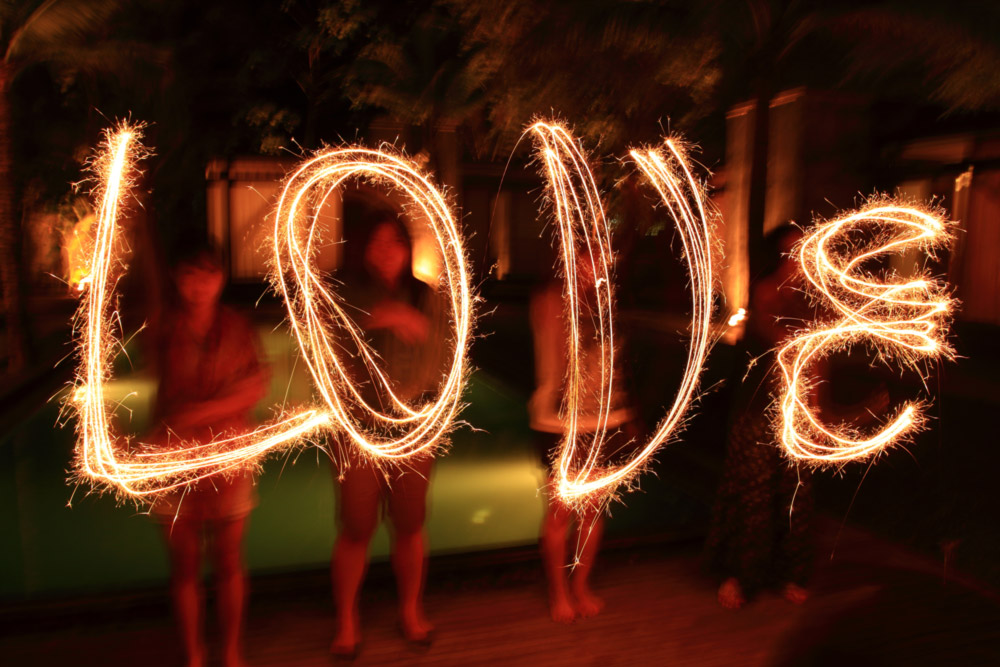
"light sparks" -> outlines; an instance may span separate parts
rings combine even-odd
[[[135,160],[143,154],[138,127],[124,125],[109,133],[93,164],[98,180],[96,198],[99,202],[97,226],[87,280],[80,282],[85,292],[78,315],[81,352],[81,360],[77,384],[70,394],[79,414],[77,456],[77,468],[82,477],[108,484],[126,495],[143,496],[171,489],[213,474],[232,470],[281,445],[296,441],[329,422],[329,417],[314,410],[281,419],[248,435],[222,439],[195,447],[166,450],[130,442],[127,438],[113,434],[104,394],[104,386],[110,375],[111,362],[120,346],[111,330],[115,303],[114,287],[122,271],[119,219],[122,202],[131,187],[135,171]]]
[[[473,326],[473,298],[462,235],[445,199],[417,165],[389,151],[348,147],[326,151],[301,165],[284,186],[275,219],[274,242],[275,283],[286,303],[292,328],[315,383],[338,430],[364,454],[377,459],[400,459],[433,450],[450,428],[461,406],[461,396],[468,373],[467,350]],[[363,331],[350,319],[337,295],[330,289],[311,263],[318,235],[319,213],[328,197],[348,179],[365,178],[376,184],[396,188],[409,196],[415,211],[429,222],[443,259],[443,285],[448,295],[454,330],[452,364],[440,384],[436,399],[416,408],[407,404],[393,392],[390,380],[379,366],[376,354],[365,341]],[[390,405],[387,412],[368,404],[347,372],[343,358],[345,343],[355,347]],[[337,339],[337,333],[345,334],[351,341]]]
[[[747,312],[745,308],[740,308],[732,315],[731,315],[727,323],[729,327],[735,327],[746,319]]]
[[[778,429],[785,452],[792,458],[817,463],[834,463],[869,457],[902,438],[910,436],[922,423],[921,405],[912,402],[905,404],[887,426],[866,438],[848,425],[833,428],[821,423],[810,403],[814,383],[807,374],[811,364],[834,352],[862,342],[876,346],[880,356],[913,366],[923,360],[954,355],[945,341],[952,303],[946,292],[946,285],[925,274],[915,278],[886,283],[871,275],[871,264],[886,256],[915,246],[929,252],[946,247],[951,238],[946,223],[938,216],[890,201],[875,201],[856,212],[816,226],[797,247],[798,260],[816,296],[834,308],[837,319],[831,323],[814,326],[780,348],[778,360],[783,376]]]
[[[109,323],[116,319],[114,286],[123,271],[119,225],[120,207],[133,182],[135,160],[143,154],[137,127],[124,125],[108,134],[93,164],[98,181],[96,196],[99,206],[94,245],[77,322],[82,357],[77,381],[69,397],[79,414],[76,462],[78,475],[93,482],[104,483],[126,496],[141,497],[173,489],[207,477],[251,466],[265,454],[296,443],[323,430],[342,428],[365,452],[374,457],[401,458],[432,449],[449,427],[456,414],[467,373],[465,353],[472,325],[472,298],[461,236],[443,196],[413,166],[398,156],[362,149],[331,151],[306,162],[286,184],[276,219],[274,245],[278,276],[274,279],[287,300],[294,330],[330,410],[308,409],[282,416],[246,435],[219,438],[208,443],[173,442],[168,448],[137,443],[113,433],[104,393],[112,361],[120,345]],[[316,308],[322,305],[344,316],[338,304],[311,265],[311,243],[315,236],[315,219],[303,235],[303,211],[312,187],[321,186],[325,197],[347,177],[362,175],[403,188],[432,223],[445,259],[446,284],[450,290],[456,337],[454,361],[436,401],[415,410],[395,398],[395,407],[403,416],[383,415],[365,405],[344,374],[333,378],[330,367],[343,371]],[[362,405],[390,426],[414,425],[410,431],[394,440],[359,431],[350,417],[351,405]],[[363,342],[361,333],[345,316],[341,323],[361,346],[367,361],[388,388],[388,380],[374,363],[374,355]],[[287,267],[296,282],[289,283],[284,273]]]
[[[694,396],[709,347],[714,275],[712,266],[710,224],[706,214],[704,191],[690,170],[685,153],[676,141],[666,140],[666,154],[658,149],[634,150],[629,154],[657,191],[678,229],[688,267],[693,308],[687,363],[674,403],[650,440],[621,465],[607,464],[605,446],[614,385],[614,302],[610,232],[596,184],[577,141],[563,126],[540,122],[530,128],[541,146],[541,153],[558,229],[558,241],[564,274],[570,333],[568,375],[565,402],[566,432],[559,451],[557,493],[564,503],[579,506],[608,499],[642,470],[656,450],[676,433]],[[581,298],[589,289],[583,289],[581,270],[588,273],[593,284],[595,328],[600,352],[600,390],[597,425],[593,433],[582,434],[578,420],[585,379],[581,377]],[[578,257],[588,257],[589,266],[578,267]]]

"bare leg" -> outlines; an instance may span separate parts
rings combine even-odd
[[[397,580],[400,608],[400,619],[404,634],[409,641],[424,642],[434,629],[427,619],[423,606],[422,596],[425,570],[425,537],[422,529],[413,532],[396,534],[392,559],[394,570]]]
[[[179,519],[164,526],[171,564],[171,590],[176,618],[186,660],[187,667],[201,667],[206,663],[205,648],[203,641],[201,624],[202,606],[202,587],[200,577],[201,551],[201,523]]]
[[[431,464],[430,460],[413,462],[413,470],[407,469],[392,480],[389,498],[389,509],[394,531],[394,540],[392,560],[398,588],[400,621],[404,635],[408,641],[419,643],[429,642],[433,627],[426,617],[422,597],[426,567],[426,540],[424,530],[426,515],[426,500]]]
[[[783,587],[782,594],[785,599],[793,604],[799,605],[804,603],[808,600],[809,594],[808,590],[798,584],[792,583],[788,583]]]
[[[331,652],[341,654],[352,653],[360,640],[360,625],[358,605],[358,594],[367,569],[369,538],[353,536],[349,538],[341,533],[336,542],[332,564],[332,578],[337,619],[336,635],[331,646]]]
[[[579,551],[579,559],[572,573],[571,584],[571,591],[576,603],[575,608],[577,613],[582,617],[588,617],[596,615],[603,607],[603,600],[594,594],[590,586],[590,578],[600,547],[604,523],[603,514],[597,509],[586,512],[579,520],[576,547]]]
[[[348,656],[355,653],[361,637],[358,605],[359,591],[367,569],[369,544],[377,526],[378,516],[379,482],[377,472],[359,463],[346,472],[341,478],[339,500],[339,529],[331,566],[331,574],[337,618],[337,630],[330,649],[333,654]]]
[[[241,644],[245,607],[246,578],[242,560],[242,542],[246,523],[245,518],[240,518],[214,524],[213,556],[218,600],[218,614],[222,636],[223,662],[224,667],[243,667],[245,663]]]
[[[739,609],[745,604],[746,600],[742,587],[738,579],[734,577],[730,577],[723,582],[718,591],[717,597],[720,605],[728,609]]]
[[[541,545],[541,554],[549,592],[550,612],[554,621],[564,623],[572,622],[575,617],[575,611],[569,597],[567,577],[567,534],[572,512],[555,498],[550,498],[542,528]]]
[[[775,571],[782,574],[786,583],[783,587],[782,594],[787,601],[797,605],[805,603],[808,599],[809,593],[806,587],[813,566],[814,556],[812,520],[815,501],[812,482],[813,472],[807,466],[797,467],[786,467],[781,470],[781,478],[779,484],[779,497],[789,499],[782,505],[790,508],[786,524],[784,511],[782,517],[780,536],[775,555]]]

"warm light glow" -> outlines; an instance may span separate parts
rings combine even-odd
[[[96,196],[99,207],[92,258],[77,321],[81,353],[79,376],[69,401],[79,410],[77,468],[80,476],[93,482],[103,482],[127,496],[143,496],[176,488],[206,477],[254,465],[264,454],[297,443],[323,429],[342,427],[365,452],[375,457],[398,458],[433,449],[450,426],[457,411],[467,371],[465,352],[471,330],[472,305],[462,239],[443,197],[413,166],[397,156],[361,149],[331,151],[306,162],[287,183],[276,216],[274,250],[278,273],[275,280],[287,300],[294,330],[330,410],[309,409],[279,417],[249,434],[216,439],[208,443],[171,442],[167,448],[146,445],[112,433],[104,392],[112,361],[121,345],[109,323],[116,321],[114,287],[123,270],[118,225],[121,203],[131,185],[135,160],[142,154],[137,127],[124,125],[108,135],[93,164],[98,181]],[[361,333],[348,319],[311,265],[315,220],[304,231],[304,208],[318,184],[326,196],[346,178],[362,174],[397,186],[409,193],[433,224],[446,262],[446,274],[456,332],[454,361],[437,400],[414,410],[389,393],[402,416],[383,415],[365,405],[345,376],[331,377],[330,366],[342,371],[335,352],[341,342],[329,340],[317,309],[328,308],[342,316],[341,322],[364,352],[365,358],[383,383],[389,383],[374,363],[374,354],[363,344]],[[358,431],[349,414],[352,406],[364,406],[389,429],[412,424],[412,430],[396,439]],[[289,283],[284,273],[287,268],[298,282]]]
[[[412,275],[419,280],[435,288],[439,287],[440,283],[441,265],[439,249],[439,243],[433,231],[425,228],[418,228],[420,233],[415,233],[412,242],[413,255],[412,262]]]
[[[77,456],[77,469],[81,476],[92,481],[106,483],[124,494],[140,496],[171,489],[196,480],[248,464],[274,448],[299,440],[329,422],[328,416],[313,410],[282,418],[248,435],[226,438],[193,447],[184,447],[178,442],[166,451],[113,435],[104,394],[104,385],[110,375],[111,362],[122,344],[112,332],[111,321],[116,321],[114,287],[123,270],[118,225],[121,203],[131,187],[135,160],[144,152],[138,141],[140,128],[124,125],[114,131],[109,131],[93,165],[97,180],[98,219],[88,277],[80,283],[85,291],[77,319],[81,350],[81,360],[78,379],[70,397],[79,412]]]
[[[67,275],[67,283],[78,291],[82,291],[91,279],[87,272],[87,264],[91,256],[91,249],[87,247],[85,241],[91,238],[90,229],[96,220],[97,215],[90,213],[78,218],[68,233],[64,234],[63,245],[63,252]]]
[[[564,273],[570,335],[568,374],[565,400],[566,430],[558,460],[557,494],[567,504],[581,505],[609,500],[623,483],[627,485],[647,464],[655,451],[675,434],[693,398],[709,347],[713,286],[710,225],[705,209],[704,188],[695,179],[680,143],[667,139],[665,153],[658,149],[632,150],[630,156],[649,179],[678,228],[688,266],[693,309],[687,364],[676,399],[651,440],[624,464],[608,465],[604,450],[614,384],[614,302],[610,232],[596,184],[578,142],[561,125],[539,122],[530,128],[538,140],[558,230],[558,240]],[[591,292],[581,281],[581,270],[592,278],[596,303],[590,305],[600,349],[600,400],[596,431],[582,434],[577,420],[584,387],[593,384],[581,376],[581,296]],[[578,257],[588,257],[589,266],[578,267]]]
[[[274,235],[275,284],[286,303],[293,331],[316,385],[338,430],[363,452],[376,459],[398,459],[433,451],[450,429],[461,406],[460,398],[469,372],[466,353],[472,331],[473,297],[466,260],[464,241],[445,198],[415,164],[390,151],[349,147],[326,151],[303,164],[285,183],[275,218]],[[420,406],[408,405],[394,394],[391,381],[379,366],[376,354],[365,341],[363,332],[352,320],[343,303],[312,264],[320,232],[318,214],[327,198],[348,179],[365,178],[374,184],[396,188],[407,195],[419,216],[429,221],[443,261],[443,284],[449,299],[451,317],[455,331],[450,369],[441,381],[436,399]],[[346,349],[356,349],[388,404],[388,409],[367,404],[347,372],[343,359]]]
[[[728,319],[728,326],[731,327],[737,326],[740,323],[746,319],[746,309],[740,308]]]
[[[866,437],[848,424],[834,428],[821,423],[810,404],[816,382],[808,377],[809,365],[832,353],[862,342],[872,346],[883,360],[895,360],[914,367],[922,360],[954,356],[945,340],[952,302],[947,296],[945,284],[925,274],[917,278],[884,283],[870,273],[870,264],[885,256],[914,246],[930,253],[947,245],[951,238],[946,223],[936,215],[889,201],[875,201],[856,212],[816,226],[801,242],[796,251],[802,268],[816,296],[835,310],[837,320],[811,327],[780,348],[778,359],[784,382],[780,403],[779,432],[784,449],[791,458],[813,462],[840,462],[865,458],[914,433],[923,421],[921,405],[913,402],[905,404],[889,425]]]

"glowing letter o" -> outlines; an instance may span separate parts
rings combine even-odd
[[[462,237],[445,199],[414,164],[388,152],[351,147],[326,151],[303,164],[286,183],[277,209],[274,231],[275,282],[287,305],[289,318],[313,378],[336,426],[365,454],[376,458],[403,459],[431,448],[447,433],[459,409],[462,391],[468,372],[466,352],[471,334],[473,300]],[[313,242],[316,237],[317,216],[323,201],[347,179],[363,177],[401,189],[430,223],[444,261],[444,282],[448,291],[456,338],[451,364],[435,400],[415,410],[394,395],[388,379],[378,367],[376,356],[363,340],[363,333],[345,312],[337,298],[312,267]],[[324,313],[336,320],[339,330],[346,331],[389,398],[394,413],[387,413],[367,404],[352,382],[338,356],[337,346],[328,328]],[[377,425],[366,430],[351,410],[358,410]],[[403,428],[404,434],[387,438],[386,432]]]

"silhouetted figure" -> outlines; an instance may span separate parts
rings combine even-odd
[[[332,559],[332,581],[338,620],[331,651],[337,657],[353,657],[358,653],[361,636],[358,604],[360,588],[367,568],[369,544],[384,511],[391,521],[393,542],[392,562],[398,585],[400,629],[410,643],[429,645],[434,629],[425,616],[422,599],[426,557],[425,523],[427,494],[433,458],[430,454],[413,456],[403,461],[381,461],[376,463],[360,454],[346,438],[342,447],[346,465],[336,473],[339,492],[338,515],[339,529]],[[412,248],[406,228],[393,213],[371,215],[367,228],[368,236],[361,249],[362,266],[344,277],[343,293],[348,304],[359,311],[354,320],[364,330],[384,372],[391,379],[396,396],[412,406],[419,405],[436,391],[443,376],[444,340],[442,301],[436,291],[412,276]],[[375,409],[385,409],[384,396],[374,388],[369,372],[358,358],[347,362],[366,402]]]
[[[812,318],[803,290],[803,279],[796,259],[789,254],[802,233],[795,227],[786,226],[773,231],[765,240],[767,262],[762,275],[752,283],[744,343],[748,354],[755,361],[738,387],[722,476],[706,548],[709,565],[724,580],[718,592],[719,603],[728,608],[738,608],[765,586],[780,585],[786,598],[797,604],[807,599],[806,585],[813,561],[809,527],[813,510],[812,467],[795,465],[786,459],[774,434],[770,409],[780,374],[772,351]]]
[[[593,616],[601,610],[603,602],[591,589],[590,578],[600,546],[604,523],[602,508],[596,504],[579,513],[568,508],[556,495],[557,480],[553,470],[559,446],[565,434],[566,421],[561,409],[564,396],[570,335],[562,282],[553,281],[534,294],[529,305],[535,355],[536,389],[529,403],[529,414],[540,456],[549,466],[549,500],[542,526],[540,548],[549,591],[550,612],[554,621],[568,623],[579,617]],[[578,418],[578,433],[583,441],[596,430],[601,380],[600,366],[601,355],[595,329],[586,304],[594,300],[594,279],[589,257],[582,252],[579,257],[577,272],[581,311],[580,334],[583,393]],[[619,443],[627,442],[635,434],[633,410],[628,407],[621,374],[616,367],[615,380],[607,426],[609,436],[603,451],[612,453]],[[579,550],[575,564],[568,561],[569,543]],[[568,540],[575,518],[577,539]]]
[[[152,439],[171,446],[204,444],[219,435],[233,435],[252,428],[251,409],[266,392],[267,374],[259,360],[257,338],[247,320],[219,302],[224,280],[221,264],[209,248],[198,248],[179,259],[171,273],[176,291],[175,305],[161,317],[158,341],[158,386],[155,421],[159,429]],[[245,601],[245,574],[240,551],[247,517],[255,503],[252,473],[244,469],[215,475],[157,498],[150,512],[162,524],[170,554],[173,597],[178,624],[189,667],[207,664],[202,633],[203,595],[201,577],[203,541],[208,542],[215,575],[224,664],[229,667],[243,666],[241,640]]]

